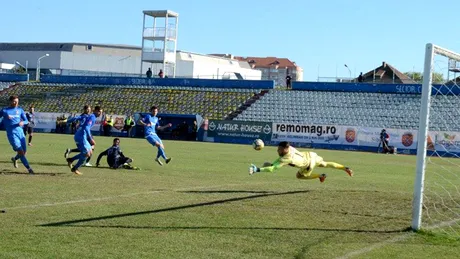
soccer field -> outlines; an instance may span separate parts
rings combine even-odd
[[[106,168],[105,156],[102,164],[104,168],[81,168],[82,176],[71,174],[63,156],[65,149],[74,147],[73,135],[35,134],[33,147],[29,148],[27,156],[37,175],[28,175],[21,163],[19,169],[13,168],[10,158],[14,155],[4,133],[0,131],[0,209],[7,211],[0,214],[0,258],[242,258],[458,258],[460,238],[426,232],[416,234],[407,230],[411,221],[411,207],[415,166],[415,156],[373,154],[369,153],[320,150],[315,151],[326,160],[344,164],[355,170],[353,179],[342,171],[320,168],[315,170],[328,174],[325,184],[315,180],[308,181],[295,179],[296,169],[287,167],[273,173],[262,173],[248,176],[249,163],[261,164],[276,159],[276,147],[267,147],[261,151],[255,151],[248,145],[238,145],[165,141],[167,155],[173,158],[171,163],[162,167],[155,163],[156,150],[143,139],[121,139],[122,151],[134,160],[133,165],[140,167],[141,171],[113,170]],[[91,163],[95,165],[97,155],[111,145],[112,138],[96,137],[97,147]]]

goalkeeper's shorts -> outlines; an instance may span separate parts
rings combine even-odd
[[[324,161],[322,157],[318,155],[314,152],[309,152],[310,159],[310,163],[308,166],[300,168],[298,172],[299,173],[305,176],[310,176],[313,171],[315,167],[322,163]]]

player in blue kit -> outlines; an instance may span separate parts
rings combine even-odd
[[[155,130],[162,130],[173,125],[170,123],[164,126],[159,126],[159,120],[156,116],[158,113],[158,109],[156,106],[152,106],[150,110],[151,114],[146,115],[146,116],[138,121],[138,125],[139,124],[144,126],[144,131],[145,137],[150,144],[157,147],[158,151],[157,156],[155,160],[159,165],[164,165],[160,160],[160,156],[164,159],[167,164],[171,161],[171,158],[167,158],[165,153],[164,146],[161,140],[157,134]]]
[[[11,145],[13,150],[17,152],[16,156],[11,158],[12,161],[15,168],[18,168],[17,160],[20,160],[27,169],[30,175],[35,173],[30,166],[26,157],[27,146],[26,139],[24,133],[23,126],[29,124],[25,114],[24,110],[18,106],[19,104],[19,100],[18,96],[9,96],[10,106],[2,109],[1,114],[3,119],[3,123],[6,129],[7,135],[8,140]]]
[[[95,146],[95,142],[91,133],[91,128],[96,122],[96,118],[101,115],[101,110],[99,106],[95,106],[94,113],[91,114],[91,107],[88,105],[84,105],[84,113],[81,115],[74,118],[80,121],[80,125],[74,136],[74,139],[78,148],[80,152],[79,154],[71,158],[66,159],[72,172],[79,175],[83,174],[78,170],[92,154],[93,146]],[[72,167],[72,162],[78,159],[78,162]]]

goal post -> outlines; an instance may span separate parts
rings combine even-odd
[[[460,55],[444,48],[428,43],[425,49],[425,53],[419,124],[417,139],[416,173],[414,187],[412,210],[412,222],[411,226],[413,230],[420,230],[422,226],[423,215],[427,215],[432,221],[430,227],[447,222],[456,224],[460,218],[460,193],[457,187],[460,182],[460,161],[452,162],[449,157],[459,157],[456,151],[456,145],[460,146],[455,137],[460,136],[459,127],[455,125],[457,121],[452,122],[452,118],[460,114],[460,107],[454,106],[460,99],[458,95],[460,87],[456,78],[448,82],[442,82],[439,86],[433,87],[433,72],[448,72],[445,69],[452,60],[460,62]],[[427,171],[428,161],[430,165],[429,174],[430,179],[429,199],[425,193]],[[447,140],[438,141],[437,136],[442,134],[450,136]],[[435,61],[437,57],[445,58],[445,63]],[[433,155],[427,156],[428,145],[432,145],[430,151]],[[436,136],[434,142],[427,143],[431,136]],[[433,207],[434,213],[430,214],[428,205]],[[447,123],[437,123],[443,119],[448,119]],[[430,204],[424,204],[424,198],[428,200]],[[447,107],[451,107],[452,111],[446,111]],[[437,105],[432,105],[435,100]],[[449,175],[444,178],[444,174]]]

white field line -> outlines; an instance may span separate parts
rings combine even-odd
[[[340,257],[337,257],[337,259],[345,259],[364,254],[376,249],[383,247],[387,245],[395,243],[406,240],[408,238],[416,234],[415,232],[406,232],[406,233],[396,236],[390,239],[358,250],[353,251]],[[426,229],[430,230],[438,228],[452,225],[459,221],[460,221],[460,218],[453,220],[449,221],[445,221],[432,226],[426,227]]]

